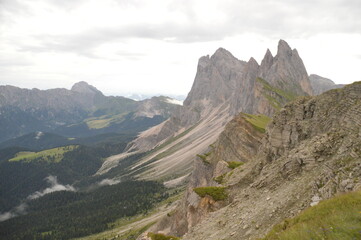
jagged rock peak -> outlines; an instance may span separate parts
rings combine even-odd
[[[274,60],[274,58],[270,50],[268,48],[266,52],[266,53],[262,61],[261,60],[260,71],[260,77],[264,79],[266,76],[267,71],[270,69],[273,64]]]
[[[76,92],[82,93],[103,94],[100,91],[93,86],[90,85],[84,81],[79,81],[81,82],[76,83],[72,86],[71,91]]]
[[[252,57],[251,57],[248,62],[249,65],[255,65],[259,66],[257,61]]]
[[[288,55],[292,55],[292,50],[290,46],[289,46],[287,42],[281,39],[280,38],[278,45],[278,50],[277,55],[283,55],[287,54]]]
[[[212,58],[219,57],[233,57],[234,59],[234,56],[227,50],[221,47],[219,48],[218,48],[214,54],[213,53]]]
[[[256,58],[255,60],[252,56],[248,61],[248,63],[257,64],[258,66],[258,62],[256,60]]]
[[[273,56],[270,50],[268,48],[266,52],[266,53],[261,63],[261,65],[266,64],[270,66],[272,65],[274,57]]]

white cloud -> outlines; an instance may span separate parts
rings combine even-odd
[[[20,215],[26,214],[26,208],[28,207],[26,203],[22,203],[10,211],[9,212],[1,213],[0,214],[0,222],[5,221],[9,219],[13,218]]]
[[[58,183],[57,178],[58,177],[50,175],[45,179],[50,186],[50,187],[44,189],[40,191],[37,191],[27,197],[25,201],[24,201],[19,205],[15,207],[10,211],[3,213],[0,212],[0,222],[5,221],[14,217],[26,214],[26,210],[28,207],[27,202],[41,197],[45,195],[53,192],[62,191],[70,191],[75,192],[76,190],[73,186],[69,185],[63,185]]]
[[[120,183],[120,180],[110,179],[104,179],[98,183],[98,186],[102,186],[113,185]]]
[[[27,197],[28,200],[33,200],[41,197],[45,195],[53,192],[62,191],[70,191],[74,192],[76,191],[74,187],[70,185],[62,185],[58,183],[57,178],[56,176],[51,176],[51,175],[44,179],[48,182],[48,184],[51,186],[41,191],[37,191]]]

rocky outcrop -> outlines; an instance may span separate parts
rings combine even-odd
[[[309,77],[310,82],[313,90],[314,95],[318,95],[329,90],[343,87],[344,86],[346,85],[342,84],[336,84],[331,80],[327,78],[322,77],[315,74],[311,74]]]
[[[184,222],[188,223],[188,233],[181,239],[256,239],[263,236],[276,224],[287,218],[294,216],[302,210],[317,203],[323,199],[327,199],[338,193],[361,189],[361,110],[361,83],[359,82],[340,89],[329,91],[319,96],[300,98],[282,108],[269,123],[267,130],[262,140],[256,135],[253,129],[238,117],[231,122],[220,136],[213,157],[209,158],[209,165],[198,162],[191,183],[197,183],[189,186],[218,186],[214,181],[216,168],[218,174],[222,174],[221,186],[227,187],[229,196],[225,204],[229,204],[219,209],[213,208],[205,213],[204,208],[200,205],[191,210],[192,203],[192,188],[188,187],[187,197],[183,204],[183,209],[188,209],[182,218],[175,214],[178,223],[183,223],[180,228],[183,232],[176,232],[177,228],[170,228],[174,234],[183,233],[186,228]],[[232,159],[232,155],[236,159],[249,159],[243,165],[232,170],[222,171],[224,159]],[[203,213],[194,227],[189,227],[196,222],[188,220],[197,212]],[[236,141],[229,140],[238,135],[240,139]],[[202,198],[198,197],[198,203],[202,202]]]

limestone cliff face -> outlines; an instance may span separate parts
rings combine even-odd
[[[221,47],[211,57],[207,56],[200,58],[198,65],[197,72],[192,88],[184,102],[184,106],[188,106],[197,109],[201,111],[207,107],[205,103],[213,107],[217,106],[229,100],[237,87],[237,83],[242,76],[243,70],[246,66],[246,62],[236,59],[231,53]]]
[[[340,89],[329,91],[319,96],[300,98],[282,108],[269,123],[265,135],[258,132],[250,122],[245,121],[248,115],[240,115],[229,123],[217,142],[213,151],[206,159],[210,163],[206,163],[201,159],[197,160],[196,167],[183,204],[183,214],[180,210],[173,217],[177,219],[176,223],[181,228],[173,227],[167,229],[172,233],[180,235],[187,231],[182,239],[257,239],[269,231],[273,226],[286,218],[294,216],[302,210],[312,205],[317,204],[320,200],[329,198],[340,192],[350,191],[361,188],[361,83],[359,82]],[[201,204],[204,200],[191,191],[196,186],[218,186],[227,187],[229,196],[225,201],[213,203],[208,203],[211,207],[206,208]],[[242,165],[231,171],[224,162],[229,160],[246,162]],[[222,176],[222,181],[215,182],[216,176]]]
[[[309,77],[310,82],[313,90],[314,95],[318,95],[322,93],[332,89],[341,88],[346,85],[342,84],[336,84],[331,80],[327,78],[322,77],[315,74],[311,74]]]

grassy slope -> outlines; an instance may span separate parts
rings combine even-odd
[[[99,129],[107,127],[111,125],[111,123],[119,123],[125,120],[125,118],[124,118],[128,112],[119,114],[111,115],[104,115],[99,117],[95,117],[84,120],[84,121],[90,129]]]
[[[285,102],[288,102],[294,100],[297,96],[295,93],[287,91],[274,87],[268,83],[268,82],[261,78],[257,78],[256,81],[262,84],[264,91],[263,89],[263,94],[269,102],[274,108],[278,110],[282,107]]]
[[[357,191],[337,196],[331,199],[320,202],[318,205],[309,208],[296,217],[291,219],[286,220],[282,223],[274,227],[263,240],[304,240],[312,239],[316,240],[321,239],[335,240],[344,239],[361,239],[361,191]]]
[[[19,161],[30,162],[34,160],[41,160],[47,162],[59,162],[63,159],[64,153],[71,151],[78,147],[79,146],[73,145],[68,146],[55,148],[54,148],[38,152],[20,152],[13,158],[9,159],[10,162],[15,161]]]
[[[265,115],[258,115],[246,114],[244,113],[245,117],[246,115],[245,120],[250,123],[251,123],[254,128],[259,131],[263,133],[265,133],[265,129],[268,123],[270,122],[271,118]]]

